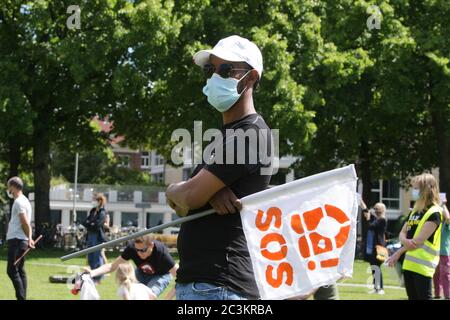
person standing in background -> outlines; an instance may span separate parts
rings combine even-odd
[[[105,214],[106,197],[100,193],[95,196],[95,206],[90,211],[88,216],[83,224],[87,229],[88,232],[87,237],[87,247],[92,247],[106,241],[106,237],[104,232]],[[100,250],[88,254],[88,263],[91,269],[96,269],[103,265],[104,263]],[[97,283],[100,281],[101,277],[95,277],[93,282]]]
[[[362,202],[364,219],[367,223],[367,238],[365,252],[365,261],[369,262],[371,266],[374,279],[374,291],[371,293],[384,294],[383,285],[383,278],[381,268],[381,264],[384,262],[377,259],[377,246],[386,247],[385,235],[387,226],[386,215],[386,206],[382,203],[375,203],[373,210],[373,214],[371,214],[366,205]]]
[[[402,267],[403,271],[405,287],[409,300],[432,300],[432,279],[439,261],[441,234],[442,208],[440,207],[439,190],[435,177],[427,172],[413,178],[412,183],[413,189],[412,194],[415,201],[414,207],[400,233],[399,238],[403,246],[392,255],[385,263],[392,268],[397,262],[403,253],[405,253]]]
[[[7,273],[13,284],[17,300],[26,300],[27,288],[27,276],[25,270],[25,258],[22,258],[18,264],[14,265],[15,261],[29,248],[34,248],[34,242],[32,238],[32,229],[30,223],[32,212],[32,208],[29,201],[22,192],[24,184],[22,180],[18,177],[11,177],[7,183],[7,194],[9,198],[14,199],[14,201],[11,212],[11,217],[8,226],[7,236],[6,238],[8,245],[8,252]]]

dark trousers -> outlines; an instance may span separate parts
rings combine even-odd
[[[99,250],[88,254],[88,263],[92,271],[93,270],[97,268],[98,268],[104,264],[103,258],[102,258],[101,254],[101,250]],[[99,236],[97,232],[88,232],[87,239],[87,247],[91,247],[99,244],[103,242],[99,241]],[[98,276],[93,278],[94,281],[99,281],[104,277],[102,276]]]
[[[420,274],[408,270],[404,270],[404,281],[407,294],[409,300],[432,300],[432,278],[424,276]]]
[[[336,283],[331,285],[319,287],[319,289],[313,294],[314,300],[338,300],[339,296],[337,287]]]
[[[27,278],[24,266],[25,261],[24,257],[15,267],[14,263],[24,252],[28,247],[28,243],[26,240],[14,239],[9,239],[8,242],[8,252],[7,273],[12,282],[14,287],[17,300],[26,300],[27,282]]]

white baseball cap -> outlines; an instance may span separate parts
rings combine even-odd
[[[247,39],[236,35],[233,35],[226,38],[222,39],[215,45],[213,49],[198,51],[193,57],[194,63],[201,67],[208,63],[210,54],[212,54],[224,60],[235,62],[246,62],[258,72],[260,79],[263,71],[263,61],[261,52],[255,44]]]

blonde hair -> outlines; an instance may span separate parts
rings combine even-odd
[[[105,207],[106,203],[106,198],[103,193],[97,193],[95,196],[95,200],[99,202],[100,203],[100,207]]]
[[[123,285],[130,293],[132,283],[137,283],[137,281],[135,275],[134,269],[131,263],[123,263],[118,266],[116,273],[116,280],[119,285]]]
[[[384,217],[385,217],[386,213],[386,207],[384,203],[379,202],[375,204],[374,207],[376,207],[380,209],[381,209],[381,216]]]
[[[439,205],[440,200],[439,195],[439,188],[437,182],[435,178],[432,174],[426,173],[417,176],[413,178],[412,183],[414,186],[415,184],[418,186],[420,194],[420,198],[416,201],[414,207],[414,211],[419,212],[423,210],[429,206],[435,205]]]

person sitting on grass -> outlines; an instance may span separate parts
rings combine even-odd
[[[85,269],[93,278],[108,273],[116,271],[120,265],[132,260],[136,266],[135,275],[138,281],[150,288],[154,295],[157,297],[167,288],[171,280],[176,274],[178,267],[169,252],[167,247],[162,243],[156,240],[150,235],[145,235],[134,239],[114,262],[105,264],[95,270]],[[176,291],[172,290],[166,297],[166,299],[172,299]]]
[[[123,263],[118,266],[116,273],[116,279],[119,285],[118,291],[117,292],[118,296],[124,300],[154,300],[157,298],[151,289],[143,284],[138,282],[136,278],[133,266],[129,263]]]

